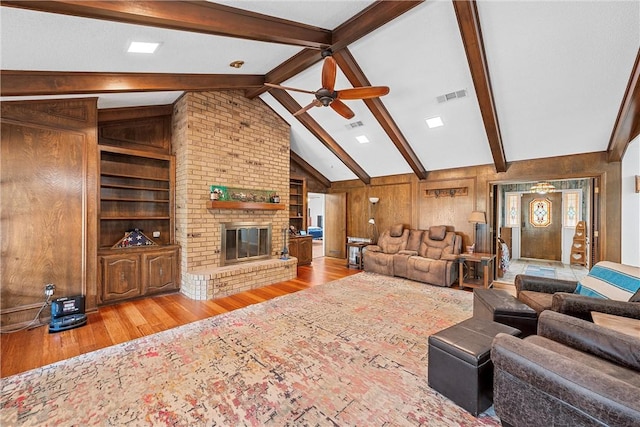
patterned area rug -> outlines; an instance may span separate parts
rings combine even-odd
[[[350,277],[153,335],[93,352],[1,380],[0,425],[104,425],[241,426],[420,426],[496,426],[500,423],[491,409],[477,419],[427,386],[427,336],[472,316],[472,293],[368,273],[361,273]]]

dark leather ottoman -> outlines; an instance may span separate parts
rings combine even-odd
[[[428,339],[428,385],[448,398],[475,416],[481,413],[491,406],[493,401],[493,365],[490,359],[490,351],[493,338],[500,332],[516,336],[520,335],[520,330],[499,323],[482,319],[471,318],[432,335]]]
[[[473,308],[473,317],[482,319],[491,320],[519,329],[522,333],[523,338],[531,335],[535,335],[537,331],[537,315],[536,311],[527,305],[517,300],[514,296],[503,290],[489,289],[474,289]]]

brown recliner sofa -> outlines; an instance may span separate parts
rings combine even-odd
[[[458,264],[457,257],[460,253],[463,239],[453,231],[447,231],[446,226],[432,226],[428,230],[408,229],[404,228],[403,224],[397,224],[382,233],[378,240],[377,245],[370,245],[365,248],[364,255],[364,271],[400,277],[440,286],[450,287],[458,278]]]
[[[494,365],[494,409],[504,426],[640,426],[640,338],[600,326],[575,317],[547,310],[540,315],[537,334],[521,339],[505,334],[498,334],[492,342],[491,359]]]

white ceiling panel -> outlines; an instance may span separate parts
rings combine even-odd
[[[402,156],[363,101],[357,100],[343,101],[356,115],[351,119],[346,119],[329,107],[314,107],[308,112],[334,139],[371,177],[375,177],[406,173],[411,173],[411,169]],[[322,63],[318,63],[283,84],[286,86],[310,90],[318,90],[321,85]],[[313,95],[290,91],[290,95],[302,106],[307,105],[314,99]],[[338,67],[335,89],[339,90],[353,87]],[[356,141],[355,136],[366,135],[370,142],[363,144]],[[361,121],[364,126],[355,128],[347,128],[348,123]],[[381,99],[385,100],[386,96]]]
[[[357,176],[348,169],[340,159],[339,159],[320,141],[295,118],[276,100],[268,92],[260,96],[262,100],[266,103],[287,122],[291,125],[291,149],[324,176],[331,181],[339,181],[357,179]]]
[[[440,1],[424,3],[354,44],[349,48],[372,84],[388,84],[392,91],[382,100],[425,168],[429,170],[493,163],[473,85],[454,11],[451,2]],[[462,89],[467,89],[467,97],[440,104],[436,98],[441,95]],[[445,127],[430,129],[426,126],[425,118],[441,116]]]
[[[479,2],[479,12],[506,156],[509,161],[565,155],[606,150],[621,102],[640,43],[640,1],[540,1],[536,2]]]
[[[214,3],[218,3],[250,11],[306,24],[322,28],[331,30],[337,27],[349,18],[355,15],[373,3],[373,0],[364,1],[358,0],[341,1],[337,0],[284,0],[270,1],[260,0],[256,1],[244,0],[227,0],[223,1],[211,1]]]
[[[2,27],[1,48],[1,69],[20,70],[113,72],[191,73],[214,74],[264,74],[300,51],[299,47],[194,33],[62,15],[4,7],[0,9],[0,22]],[[126,53],[131,41],[160,42],[160,46],[154,55]],[[235,60],[242,60],[246,62],[242,69],[233,68],[228,65]]]

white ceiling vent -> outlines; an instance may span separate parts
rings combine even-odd
[[[467,96],[467,91],[464,89],[445,94],[437,97],[437,102],[442,103]]]
[[[350,130],[354,128],[362,127],[363,125],[364,124],[360,121],[357,121],[355,122],[348,123],[347,125],[344,126],[349,130]]]

